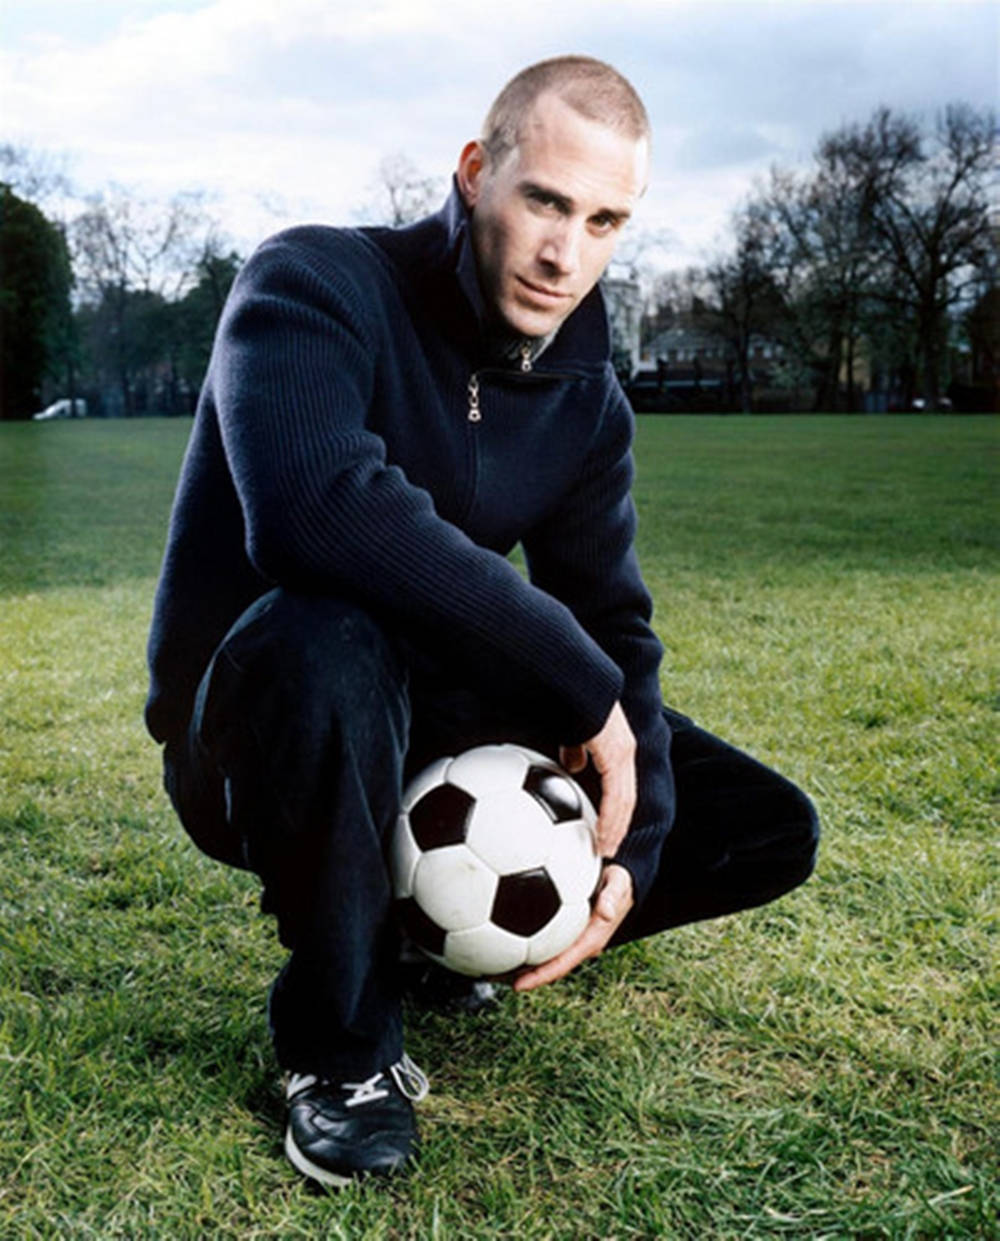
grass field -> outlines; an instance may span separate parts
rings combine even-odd
[[[158,753],[141,728],[145,634],[169,501],[189,423],[169,421],[0,425],[0,1238],[330,1238],[997,1237],[996,914],[997,420],[984,418],[642,418],[637,444],[641,550],[666,650],[663,678],[666,699],[783,769],[815,795],[826,830],[820,865],[811,883],[773,906],[610,953],[552,989],[515,999],[486,1021],[411,1014],[410,1050],[432,1075],[433,1092],[421,1109],[424,1157],[407,1182],[320,1196],[300,1182],[281,1157],[281,1100],[263,1016],[264,989],[282,957],[271,924],[257,913],[254,881],[216,866],[190,847],[159,788]]]

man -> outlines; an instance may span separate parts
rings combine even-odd
[[[286,1153],[300,1172],[326,1185],[402,1167],[414,1149],[412,1102],[427,1084],[403,1051],[397,936],[383,851],[405,779],[431,759],[489,741],[514,740],[557,755],[599,795],[598,845],[607,863],[589,927],[568,951],[516,979],[518,991],[550,983],[610,944],[770,900],[805,879],[813,864],[818,829],[810,802],[793,785],[661,705],[651,605],[633,553],[631,414],[610,366],[607,323],[597,282],[646,185],[650,127],[634,89],[607,64],[568,56],[525,69],[498,96],[479,139],[462,149],[451,196],[441,212],[405,230],[298,228],[265,242],[240,274],[223,316],[178,489],[150,639],[149,730],[165,744],[165,781],[187,831],[208,854],[257,872],[289,957],[268,997],[277,1060],[290,1075]],[[518,542],[525,548],[530,583],[505,558]]]

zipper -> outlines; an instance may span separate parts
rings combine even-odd
[[[480,400],[480,372],[473,372],[469,378],[467,386],[467,399],[468,403],[467,420],[473,423],[478,423],[482,421],[482,414]],[[532,372],[532,353],[530,341],[526,339],[519,345],[520,365],[520,370],[523,375]]]
[[[467,417],[469,422],[478,423],[483,419],[480,407],[480,399],[479,378],[477,373],[473,372],[469,378],[467,388],[468,408]]]
[[[514,371],[508,367],[485,366],[471,373],[467,382],[467,421],[476,424],[483,420],[480,384],[481,379],[487,376],[508,382],[520,382],[522,376],[530,383],[547,383],[553,381],[570,381],[586,377],[580,371],[536,371],[534,367],[530,341],[524,340],[518,350],[520,356],[519,369]]]

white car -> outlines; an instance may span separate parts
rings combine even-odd
[[[83,398],[63,398],[54,402],[41,411],[33,415],[33,420],[38,421],[66,418],[87,416],[87,401]]]

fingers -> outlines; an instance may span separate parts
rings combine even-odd
[[[521,974],[513,984],[515,991],[522,992],[532,990],[563,977],[584,960],[600,954],[633,905],[633,892],[631,875],[623,866],[609,865],[605,870],[597,900],[589,922],[578,939],[562,953],[548,961]]]
[[[612,766],[601,772],[602,792],[596,829],[596,841],[599,855],[606,858],[614,857],[626,834],[634,810],[636,795],[634,766],[630,760],[623,764]]]
[[[612,930],[616,929],[632,907],[634,900],[631,874],[625,867],[614,864],[608,864],[603,872],[602,882],[595,905],[595,912],[611,924]]]
[[[577,774],[586,766],[588,754],[601,781],[601,796],[595,832],[597,849],[601,857],[610,858],[615,855],[628,830],[636,802],[636,742],[621,705],[615,703],[599,733],[583,744],[560,747],[560,762],[572,774]]]
[[[601,731],[583,746],[589,753],[601,778],[602,792],[596,829],[598,851],[602,857],[613,857],[627,832],[636,803],[635,740],[620,704],[615,703]]]
[[[560,763],[570,774],[577,774],[585,768],[587,761],[587,755],[583,746],[579,745],[560,747]]]
[[[555,981],[569,972],[584,960],[599,954],[605,942],[594,928],[592,920],[587,929],[571,947],[542,965],[535,967],[520,975],[513,984],[514,990],[518,992],[526,992]]]

